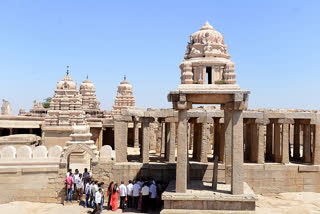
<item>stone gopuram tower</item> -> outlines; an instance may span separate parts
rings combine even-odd
[[[63,147],[66,141],[71,140],[70,136],[72,132],[72,125],[86,125],[85,113],[82,106],[82,99],[81,95],[77,89],[77,85],[72,79],[69,75],[69,70],[67,70],[67,74],[62,80],[58,82],[55,92],[50,104],[50,107],[45,118],[43,130],[43,139],[47,147],[50,147],[57,144]],[[66,68],[69,69],[69,67]]]
[[[67,71],[67,75],[58,83],[56,88],[55,93],[51,101],[50,106],[45,119],[45,126],[70,126],[74,124],[81,125],[85,125],[85,114],[82,107],[82,98],[77,89],[77,85],[72,79],[69,75],[69,71]]]
[[[95,87],[93,83],[88,79],[88,75],[86,79],[87,80],[84,80],[80,86],[80,93],[82,96],[82,107],[85,112],[87,117],[103,117],[103,111],[100,110],[100,102],[98,102],[98,100],[95,93],[96,93]]]
[[[126,109],[130,107],[135,107],[135,98],[134,98],[131,84],[127,81],[126,80],[126,76],[124,76],[124,80],[122,81],[118,87],[117,95],[115,99],[115,103],[112,110],[112,115],[120,115],[121,113],[121,109]]]

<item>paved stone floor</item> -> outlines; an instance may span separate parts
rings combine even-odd
[[[256,204],[256,214],[315,214],[320,213],[320,193],[306,192],[292,192],[290,193],[283,193],[275,195],[271,195],[267,196],[258,195],[258,200]],[[47,204],[43,203],[21,202],[12,202],[5,204],[0,204],[0,213],[3,214],[70,214],[85,214],[90,213],[91,209],[87,209],[77,205],[64,206],[60,204]],[[123,213],[132,214],[137,212],[122,212],[122,210],[119,210],[115,212],[109,211],[103,211],[103,213]],[[198,212],[194,214],[201,213],[202,212]]]

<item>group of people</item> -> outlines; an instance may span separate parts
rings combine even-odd
[[[137,179],[133,181],[129,180],[126,186],[122,180],[120,185],[111,181],[106,192],[104,188],[104,182],[95,181],[85,167],[83,174],[82,175],[77,168],[74,173],[69,169],[66,176],[65,182],[67,190],[67,202],[72,201],[74,190],[75,192],[76,198],[80,203],[83,193],[85,194],[85,202],[83,206],[93,208],[92,213],[101,213],[106,199],[107,203],[107,209],[115,211],[118,209],[118,200],[120,196],[120,209],[124,209],[129,208],[139,210],[143,212],[148,212],[148,210],[155,210],[161,206],[161,195],[167,185],[160,182],[156,183],[154,179],[150,178],[146,179]]]

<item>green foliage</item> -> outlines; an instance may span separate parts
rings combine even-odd
[[[42,104],[44,108],[49,108],[50,106],[50,104],[52,97],[47,97],[49,98],[44,99],[44,102]]]
[[[218,80],[214,82],[216,83],[214,84],[226,84],[225,80]]]

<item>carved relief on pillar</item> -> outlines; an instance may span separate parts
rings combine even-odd
[[[235,71],[235,64],[231,62],[227,63],[229,64],[226,64],[224,69],[223,76],[225,83],[230,84],[235,84],[236,82],[236,78],[235,80],[236,75],[234,71]]]

